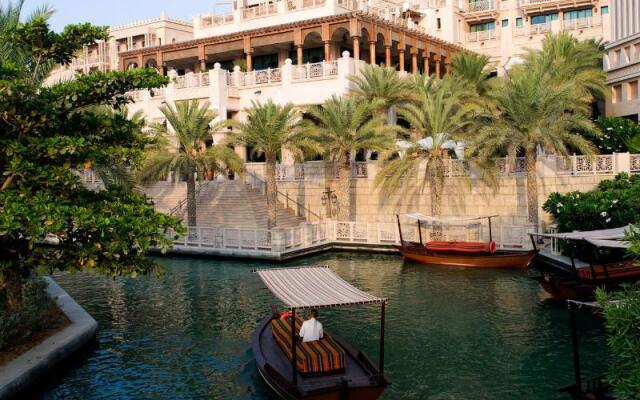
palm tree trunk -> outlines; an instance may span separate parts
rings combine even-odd
[[[339,170],[339,181],[336,193],[338,206],[337,215],[338,221],[351,221],[351,169],[350,156],[346,155],[346,161],[340,163]]]
[[[431,194],[431,215],[436,217],[441,215],[442,197],[444,178],[444,165],[441,157],[436,157],[433,163],[433,168],[429,168],[429,182]],[[432,230],[431,236],[431,240],[442,240],[442,226],[439,225],[435,225]]]
[[[525,160],[526,164],[526,168],[527,188],[526,193],[527,197],[528,217],[528,222],[534,224],[535,232],[537,232],[539,223],[538,216],[538,197],[537,174],[536,166],[537,156],[535,149],[527,151]]]
[[[197,226],[196,215],[197,210],[196,209],[195,179],[194,172],[190,171],[187,176],[187,214],[188,226]]]
[[[277,225],[277,197],[276,174],[276,153],[265,153],[266,163],[266,185],[267,207],[267,217],[268,229],[271,229]]]

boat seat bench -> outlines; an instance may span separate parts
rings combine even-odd
[[[321,340],[308,342],[298,341],[296,351],[296,368],[299,373],[306,376],[323,375],[343,373],[345,369],[346,352],[325,332],[324,336]],[[291,323],[289,318],[283,320],[276,318],[271,321],[272,334],[276,343],[282,349],[289,360],[292,358],[291,349]],[[299,332],[302,323],[302,319],[296,316],[296,332]]]

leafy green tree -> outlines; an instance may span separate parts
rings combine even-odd
[[[409,79],[401,77],[394,68],[384,67],[373,65],[366,65],[362,71],[357,75],[353,75],[348,78],[355,86],[349,90],[348,95],[360,101],[368,102],[376,107],[374,112],[388,115],[390,109],[406,102],[412,97],[411,84]]]
[[[629,151],[635,153],[640,152],[640,124],[629,119],[618,117],[604,117],[598,119],[596,122],[602,133],[595,137],[591,137],[587,136],[597,147],[600,153],[609,154],[615,152],[625,152]]]
[[[152,135],[159,140],[159,145],[155,146],[150,150],[139,174],[140,181],[146,184],[155,182],[173,173],[186,178],[187,190],[187,220],[189,226],[197,226],[196,213],[196,179],[203,179],[206,174],[223,172],[228,169],[236,173],[243,172],[243,162],[230,147],[219,144],[207,147],[206,142],[213,133],[228,125],[227,121],[214,122],[218,115],[216,111],[210,109],[209,103],[200,104],[198,100],[176,101],[175,106],[169,105],[164,105],[159,109],[166,118],[167,124],[151,124]],[[177,146],[170,142],[173,137],[177,142]]]
[[[633,287],[628,287],[616,293],[608,293],[601,289],[597,290],[597,298],[603,308],[605,323],[608,333],[607,341],[610,352],[610,360],[606,378],[608,383],[612,386],[616,399],[638,399],[640,395],[640,290]],[[632,250],[636,256],[640,256],[640,237],[637,232],[632,235],[631,239],[635,246]]]
[[[278,155],[282,149],[291,152],[296,159],[300,160],[304,159],[304,153],[313,147],[312,143],[300,133],[299,127],[301,120],[299,112],[294,109],[292,104],[281,105],[275,104],[271,99],[264,103],[253,102],[251,107],[247,112],[247,118],[245,122],[235,124],[239,131],[231,137],[230,143],[252,146],[255,153],[264,154],[266,162],[266,191],[268,211],[268,229],[273,228],[276,224],[277,189],[276,182],[276,167]]]
[[[152,247],[167,249],[173,240],[167,235],[174,230],[181,231],[179,220],[156,212],[145,196],[124,192],[115,185],[99,191],[85,189],[75,171],[88,164],[109,156],[132,169],[139,163],[142,149],[148,143],[132,122],[119,114],[97,111],[100,106],[118,107],[130,101],[127,92],[138,89],[150,89],[166,84],[168,80],[152,70],[142,69],[123,72],[99,72],[49,87],[42,87],[32,79],[34,74],[24,74],[24,68],[3,57],[0,61],[0,186],[0,308],[9,311],[19,306],[22,300],[23,283],[38,268],[45,271],[60,270],[94,271],[112,275],[134,275],[157,270],[157,263],[145,257],[145,252]],[[107,37],[107,30],[89,25],[70,25],[61,33],[51,32],[45,20],[37,19],[3,33],[0,42],[26,54],[37,64],[50,63],[66,64],[82,46]]]
[[[339,176],[339,183],[337,193],[338,209],[337,216],[339,220],[346,221],[351,219],[351,162],[358,151],[374,150],[383,152],[393,146],[397,127],[385,124],[386,118],[383,114],[372,115],[372,106],[366,102],[360,102],[350,97],[339,97],[334,95],[325,101],[322,105],[309,108],[308,112],[314,122],[305,125],[304,131],[312,142],[316,143],[320,152],[324,153],[324,159],[332,161],[338,166]]]
[[[569,156],[569,148],[577,149],[583,154],[591,156],[595,151],[594,146],[576,131],[597,135],[598,129],[587,116],[590,111],[590,103],[591,95],[587,95],[587,87],[595,87],[584,82],[586,78],[572,79],[572,75],[566,75],[562,81],[553,69],[556,64],[567,72],[577,70],[563,65],[569,63],[563,58],[558,59],[556,63],[550,63],[548,59],[549,55],[543,52],[529,54],[526,62],[515,67],[509,74],[509,78],[490,94],[497,108],[489,122],[480,128],[478,133],[470,143],[470,153],[478,158],[481,164],[490,165],[494,157],[506,153],[509,161],[513,164],[518,156],[524,155],[527,184],[528,221],[538,227],[538,193],[536,165],[539,147],[563,156]]]
[[[468,127],[474,124],[479,107],[477,96],[472,86],[462,79],[454,76],[446,76],[442,79],[420,75],[416,75],[413,81],[416,98],[414,102],[406,103],[399,107],[398,114],[410,124],[409,137],[403,141],[392,151],[385,152],[381,158],[384,163],[374,182],[375,187],[381,187],[386,192],[395,192],[403,185],[407,190],[411,185],[406,185],[404,179],[422,177],[421,186],[423,190],[428,182],[431,198],[431,214],[435,216],[441,215],[442,196],[445,173],[445,162],[449,155],[449,150],[455,147],[455,140],[462,139]],[[401,157],[395,157],[399,152]]]

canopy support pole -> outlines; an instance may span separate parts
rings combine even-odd
[[[418,221],[418,229],[420,244],[423,245],[422,229],[421,225],[421,221],[419,219]]]
[[[292,307],[291,314],[291,347],[292,359],[291,363],[292,367],[292,382],[295,387],[297,384],[296,361],[297,357],[296,356],[296,349],[297,351],[296,340],[295,324],[296,316],[296,311],[295,307]]]
[[[569,303],[570,315],[570,321],[571,335],[573,351],[573,357],[575,380],[575,384],[576,394],[582,394],[582,386],[580,366],[579,351],[578,338],[577,333],[576,310],[577,306],[573,303]]]
[[[381,386],[384,381],[384,358],[385,352],[384,354],[385,331],[385,315],[386,301],[382,301],[381,306],[381,317],[380,338],[379,373],[379,383]]]
[[[397,219],[398,230],[399,232],[400,244],[403,245],[403,240],[401,226],[399,216],[398,214],[396,215]]]
[[[489,235],[489,242],[493,241],[492,240],[492,217],[488,217],[488,221]]]

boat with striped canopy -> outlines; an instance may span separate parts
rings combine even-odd
[[[488,268],[519,269],[527,268],[536,254],[536,250],[510,250],[498,249],[492,235],[492,219],[498,216],[474,217],[436,217],[415,213],[397,214],[398,227],[401,245],[397,247],[405,259],[428,265],[432,265],[475,268]],[[423,240],[423,230],[428,229],[442,233],[446,228],[454,226],[459,227],[480,226],[485,219],[488,224],[489,240],[485,242],[479,241],[463,241]],[[418,240],[405,240],[400,217],[410,219],[416,226],[418,234]]]
[[[386,299],[362,291],[342,279],[327,266],[311,267],[264,269],[255,271],[267,287],[288,309],[287,313],[281,314],[275,312],[260,322],[252,336],[252,347],[259,373],[268,385],[280,396],[285,399],[342,400],[371,400],[379,398],[389,382],[384,375],[384,328]],[[303,342],[296,337],[302,323],[299,312],[305,309],[360,305],[379,304],[381,314],[380,345],[379,362],[377,366],[362,353],[343,340],[325,331],[322,340]]]

